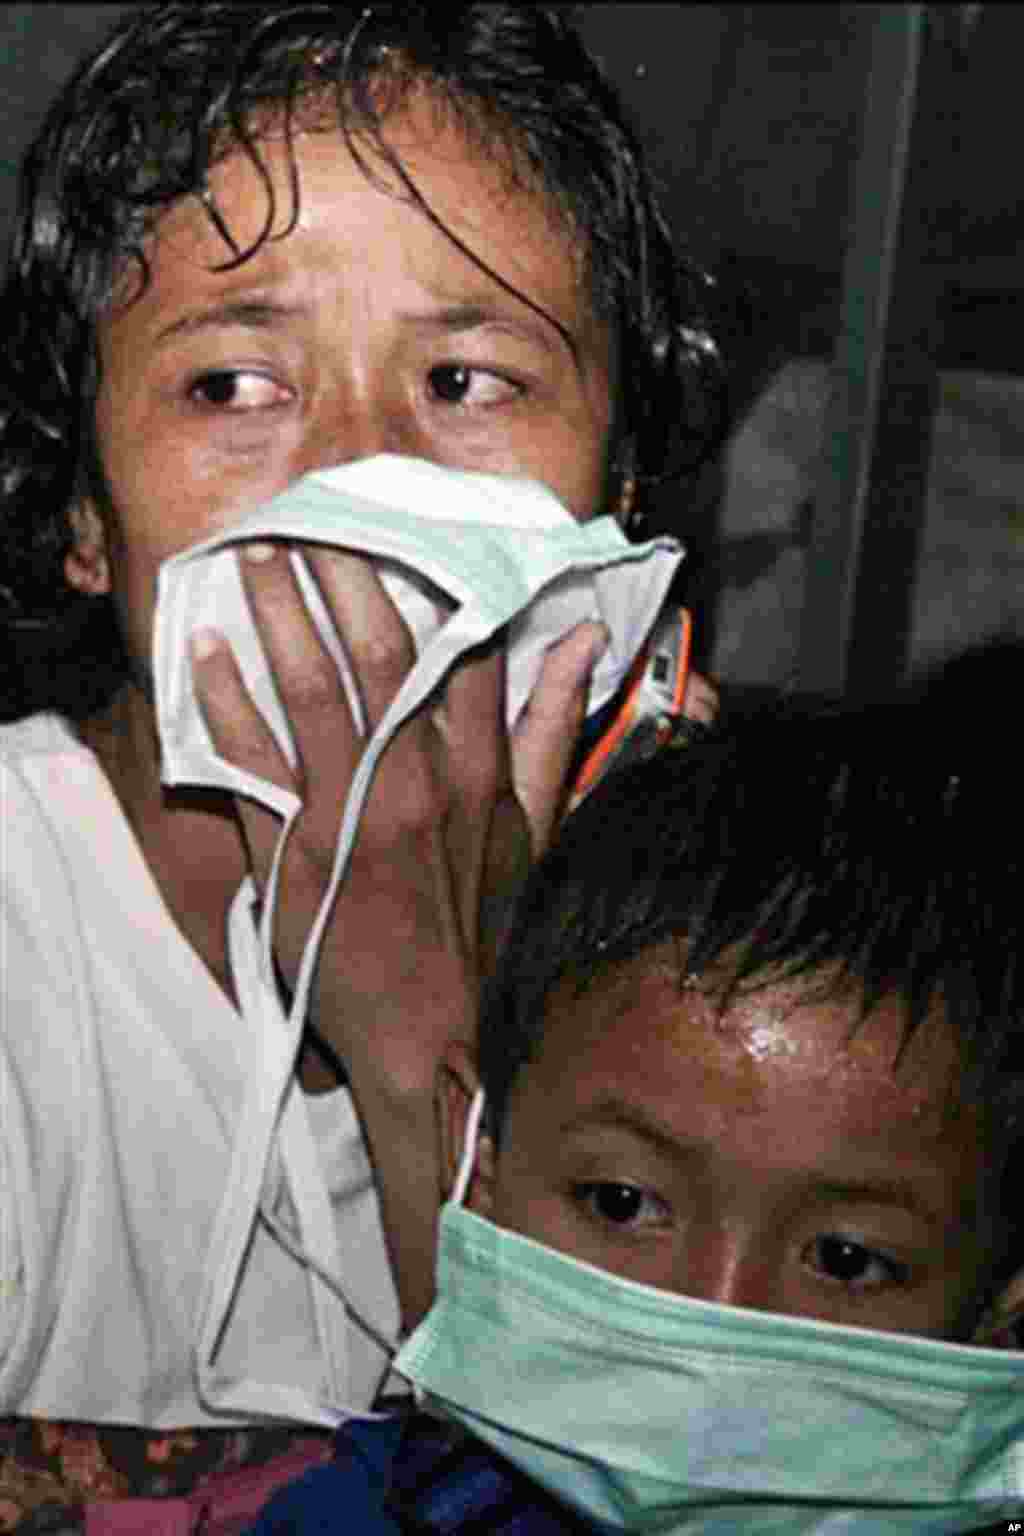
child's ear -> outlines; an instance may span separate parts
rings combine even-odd
[[[475,1057],[471,1048],[461,1041],[452,1041],[445,1049],[438,1069],[437,1098],[442,1168],[442,1179],[445,1197],[450,1197],[456,1179],[466,1138],[469,1111],[479,1086]],[[481,1129],[478,1137],[474,1167],[467,1190],[465,1204],[479,1215],[489,1215],[492,1207],[495,1157],[492,1138]]]
[[[92,500],[77,501],[71,506],[69,514],[74,543],[65,558],[65,576],[70,586],[90,596],[104,595],[110,591],[110,571],[106,529]]]
[[[1018,1271],[984,1315],[970,1342],[989,1347],[1009,1349],[1021,1349],[1021,1339],[1024,1335],[1024,1271]]]

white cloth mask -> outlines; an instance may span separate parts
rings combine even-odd
[[[217,757],[194,695],[187,639],[199,627],[213,625],[228,637],[248,689],[290,763],[296,762],[294,745],[272,674],[245,599],[235,549],[247,542],[272,539],[332,546],[369,555],[413,636],[419,659],[367,750],[372,759],[464,654],[509,624],[507,720],[512,727],[526,705],[548,648],[584,619],[603,620],[611,639],[593,674],[587,713],[597,710],[617,689],[651,629],[683,551],[668,537],[633,546],[609,516],[579,524],[545,486],[525,478],[453,471],[423,460],[382,455],[306,476],[231,528],[170,559],[161,567],[155,628],[154,675],[164,783],[219,787],[250,796],[284,817],[297,810],[296,796]],[[294,550],[290,557],[311,616],[343,679],[356,722],[363,729],[361,710],[343,648],[304,559]]]
[[[435,1306],[399,1352],[394,1368],[413,1383],[419,1397],[462,1425],[604,1531],[681,1536],[952,1536],[1000,1519],[1024,1518],[1024,1354],[965,1346],[710,1303],[631,1282],[491,1223],[460,1203],[472,1163],[464,1157],[455,1193],[442,1212]],[[473,1155],[482,1099],[478,1095],[466,1144]]]
[[[527,479],[455,471],[414,459],[384,455],[308,475],[237,524],[165,562],[159,573],[154,643],[154,681],[164,783],[218,788],[249,796],[283,818],[273,869],[263,901],[259,944],[255,943],[250,912],[256,893],[246,882],[229,915],[228,949],[241,1007],[256,1018],[267,1048],[246,1094],[229,1182],[211,1245],[200,1317],[199,1378],[208,1400],[225,1411],[297,1414],[303,1405],[268,1388],[221,1381],[216,1374],[217,1344],[237,1286],[275,1135],[286,1166],[311,1280],[333,1402],[345,1401],[345,1327],[324,1277],[340,1274],[326,1194],[315,1177],[315,1156],[290,1086],[320,941],[346,869],[377,760],[404,721],[438,689],[460,658],[508,625],[508,724],[513,725],[526,705],[548,648],[584,619],[602,620],[611,637],[592,679],[588,709],[596,710],[612,696],[649,634],[683,553],[670,537],[631,546],[610,517],[579,525],[548,489]],[[193,690],[188,638],[200,627],[213,626],[228,638],[252,698],[291,763],[296,749],[241,583],[237,546],[267,539],[336,547],[370,556],[416,641],[417,661],[365,748],[344,806],[338,808],[338,841],[331,880],[305,947],[289,1015],[282,1013],[273,971],[272,938],[281,855],[291,826],[302,808],[297,796],[220,758],[214,748]],[[346,685],[354,720],[366,734],[343,645],[302,555],[289,553],[308,610]]]

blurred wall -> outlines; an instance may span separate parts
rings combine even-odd
[[[24,149],[41,122],[46,109],[84,51],[93,47],[126,7],[122,5],[14,4],[0,4],[0,236],[5,250],[15,198],[16,171]]]
[[[872,7],[834,4],[729,6],[635,5],[596,4],[582,8],[583,33],[628,100],[666,188],[677,228],[709,245],[740,243],[752,254],[799,265],[836,266],[846,205],[849,168],[858,133],[866,32]]]

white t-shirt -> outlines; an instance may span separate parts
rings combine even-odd
[[[48,714],[0,728],[0,1413],[161,1427],[223,1425],[263,1414],[329,1426],[369,1404],[388,1363],[385,1352],[321,1286],[319,1328],[310,1272],[251,1210],[223,1210],[232,1162],[243,1107],[265,1078],[273,1055],[260,1029],[234,1009],[172,920],[102,769],[61,720]],[[268,1132],[268,1182],[262,1194],[286,1227],[295,1226],[290,1191],[313,1186],[337,1231],[318,1235],[335,1254],[348,1300],[389,1339],[396,1335],[398,1314],[367,1152],[347,1089],[309,1099],[293,1084],[286,1096],[296,1140]],[[218,1313],[217,1373],[232,1385],[218,1409],[196,1366],[197,1339],[212,1273],[224,1257],[211,1237],[232,1214],[253,1233]],[[289,1148],[304,1141],[311,1155],[296,1162]],[[324,1347],[324,1316],[335,1344]]]

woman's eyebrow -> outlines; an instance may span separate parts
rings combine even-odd
[[[468,301],[442,305],[436,308],[400,312],[399,320],[415,328],[453,334],[488,326],[495,326],[533,338],[552,354],[559,350],[554,338],[558,336],[574,359],[578,351],[575,339],[567,328],[552,318],[545,320],[528,309],[524,313],[518,306],[514,312],[499,305]]]
[[[428,309],[400,312],[398,318],[414,328],[452,334],[492,325],[516,332],[534,340],[553,356],[560,350],[554,338],[559,336],[578,371],[582,364],[580,344],[573,332],[559,320],[543,311],[535,312],[532,306],[523,311],[518,306],[513,313],[499,304],[482,303],[474,300],[440,305]],[[312,311],[310,305],[255,295],[223,298],[184,312],[157,332],[153,343],[158,348],[175,340],[213,330],[241,327],[264,330],[279,328],[298,319],[307,319]]]
[[[188,310],[158,332],[155,338],[157,346],[181,336],[189,336],[208,330],[222,329],[238,326],[264,330],[273,328],[308,315],[309,306],[259,298],[228,298],[199,308]]]
[[[529,303],[514,292],[510,294],[514,307],[497,299],[484,301],[469,298],[420,310],[407,310],[398,317],[415,326],[451,332],[473,329],[478,326],[502,326],[534,336],[553,355],[558,351],[553,336],[559,336],[578,371],[582,365],[582,351],[579,337],[569,325],[540,304]]]
[[[517,311],[513,316],[499,305],[486,304],[474,301],[465,301],[417,310],[400,311],[399,318],[404,322],[416,325],[433,326],[449,330],[462,330],[493,323],[521,325],[530,328],[531,320]],[[535,328],[546,333],[549,327],[538,320]]]
[[[190,336],[207,330],[224,329],[235,326],[268,329],[308,315],[309,306],[263,299],[226,299],[184,313],[159,331],[155,339],[158,345],[182,336]],[[558,351],[553,335],[567,336],[560,327],[545,324],[531,315],[511,314],[499,307],[470,302],[447,305],[435,309],[401,312],[398,319],[415,328],[455,334],[487,326],[498,326],[522,333],[535,340],[550,352]]]

